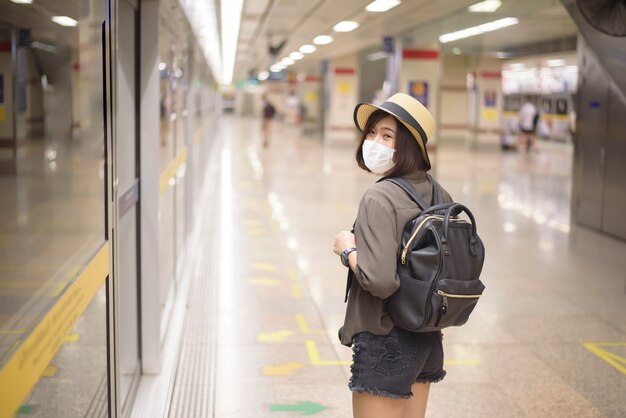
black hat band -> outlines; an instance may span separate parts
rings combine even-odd
[[[428,139],[423,129],[419,123],[415,120],[413,116],[402,107],[395,103],[386,101],[379,107],[382,109],[387,110],[394,114],[410,125],[415,129],[416,129],[421,136],[424,146],[427,144]]]

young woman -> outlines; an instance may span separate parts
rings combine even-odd
[[[360,202],[353,232],[340,231],[335,238],[333,250],[349,269],[347,304],[345,322],[339,332],[340,342],[353,348],[352,376],[348,385],[353,394],[353,414],[355,418],[413,418],[424,417],[431,383],[440,381],[444,376],[442,338],[441,332],[413,333],[395,327],[385,311],[385,300],[399,288],[399,280],[396,274],[396,262],[400,251],[402,232],[406,223],[417,216],[421,210],[400,187],[390,182],[381,181],[372,185],[365,193]],[[384,177],[402,177],[409,181],[426,202],[432,202],[432,181],[426,173],[431,167],[426,148],[426,144],[434,128],[434,120],[426,108],[415,99],[399,92],[379,106],[362,103],[355,108],[354,121],[362,134],[356,154],[356,161],[362,169]],[[440,188],[441,203],[452,201],[448,193]]]

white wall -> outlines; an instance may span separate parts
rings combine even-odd
[[[326,115],[325,135],[324,136],[326,140],[354,140],[357,136],[357,132],[354,125],[353,118],[353,112],[358,100],[358,55],[355,53],[331,61],[329,67],[329,75],[330,96],[328,101],[329,105]]]
[[[303,81],[300,84],[299,93],[300,91],[300,99],[305,108],[305,121],[319,121],[320,115],[320,102],[321,78],[316,75],[307,75]]]
[[[503,103],[501,70],[502,60],[494,58],[449,55],[444,57],[442,65],[441,90],[441,111],[439,125],[441,138],[458,139],[467,139],[471,142],[480,141],[492,143],[499,141],[502,121],[502,111]]]
[[[24,124],[24,131],[20,130],[20,133],[24,132],[24,136],[31,138],[43,136],[44,132],[43,94],[43,90],[41,82],[41,75],[37,67],[36,61],[31,49],[24,48],[23,52],[27,55],[27,64],[28,68],[26,84],[26,112],[21,115],[20,119],[22,119]]]
[[[454,138],[465,138],[469,122],[468,101],[467,81],[468,63],[466,57],[453,55],[443,57],[442,64],[441,93],[441,108],[439,130],[439,134],[441,139]]]
[[[475,135],[474,138],[477,141],[490,143],[499,142],[500,137],[503,101],[502,92],[502,79],[501,72],[502,60],[495,58],[490,58],[482,57],[474,73],[474,79],[476,94],[475,98],[476,120],[474,128]],[[487,100],[486,95],[491,96],[495,101]]]
[[[440,63],[441,56],[436,46],[430,46],[424,47],[404,47],[403,56],[400,72],[400,83],[397,91],[412,95],[420,94],[415,87],[420,84],[427,88],[423,95],[427,103],[423,103],[433,116],[436,122],[439,123],[439,110],[438,106],[440,82],[441,62]],[[434,148],[437,142],[437,129],[428,139],[427,148]],[[410,91],[411,82],[418,84],[413,84],[414,90]]]

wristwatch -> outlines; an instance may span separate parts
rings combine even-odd
[[[349,267],[349,254],[357,250],[355,247],[347,247],[340,255],[341,260],[342,264],[346,267]]]

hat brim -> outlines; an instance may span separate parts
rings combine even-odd
[[[394,117],[404,125],[411,133],[417,142],[423,157],[429,169],[431,168],[431,165],[427,151],[422,137],[418,131],[401,117],[389,110],[370,103],[359,103],[355,108],[353,117],[356,126],[362,133],[365,128],[365,126],[370,116],[377,110],[381,110],[389,114]]]

